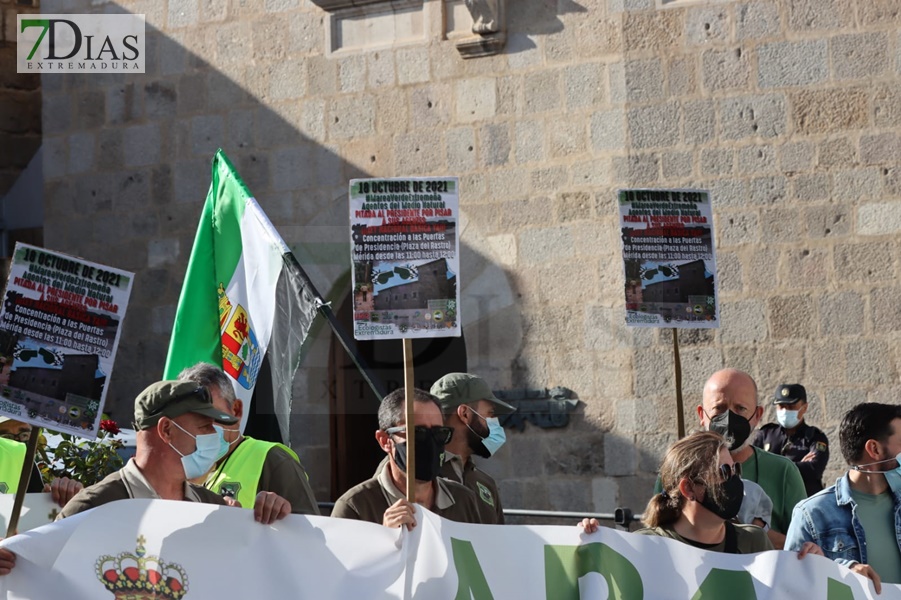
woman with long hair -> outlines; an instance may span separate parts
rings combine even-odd
[[[726,440],[717,432],[699,431],[688,435],[671,446],[660,467],[660,475],[663,491],[651,498],[643,515],[642,522],[646,527],[637,531],[638,534],[668,537],[704,550],[742,554],[754,553],[774,549],[763,529],[753,525],[747,525],[732,522],[741,507],[744,491],[740,465],[733,462]],[[599,526],[597,519],[584,519],[581,524],[587,533],[593,533]],[[817,545],[811,544],[799,551],[799,558],[807,554],[823,554]]]
[[[725,439],[719,433],[703,431],[691,434],[676,442],[668,451],[660,467],[660,474],[663,491],[650,499],[643,515],[642,523],[647,527],[635,533],[668,537],[699,548],[714,551],[745,554],[774,549],[763,529],[756,526],[732,523],[741,506],[744,492],[740,465],[733,462]]]

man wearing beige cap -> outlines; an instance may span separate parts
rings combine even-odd
[[[445,459],[440,476],[462,484],[474,492],[479,501],[479,510],[484,524],[504,524],[504,516],[497,485],[492,477],[474,465],[472,454],[489,459],[505,441],[504,429],[498,422],[497,416],[513,413],[516,408],[495,397],[489,385],[479,377],[464,373],[450,373],[437,381],[429,391],[439,400],[446,425],[454,429],[454,433],[445,450]]]
[[[213,407],[208,389],[190,381],[160,381],[147,387],[135,400],[134,427],[137,432],[136,454],[122,469],[107,476],[104,480],[81,491],[66,505],[58,518],[64,518],[112,501],[131,498],[181,500],[217,504],[232,504],[213,492],[193,484],[189,480],[206,474],[219,457],[221,436],[212,423],[234,424],[237,419]],[[257,521],[267,524],[282,518],[291,512],[290,502],[271,492],[261,492],[255,497],[254,516]]]

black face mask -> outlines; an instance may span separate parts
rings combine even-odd
[[[468,426],[467,431],[467,444],[471,451],[478,456],[484,458],[491,458],[491,453],[482,441],[488,437],[490,432],[487,423],[484,423],[484,434],[477,430],[477,422],[482,423],[481,418],[476,417]]]
[[[443,464],[444,458],[444,445],[429,435],[424,437],[417,436],[415,447],[415,480],[420,481],[431,481],[437,477]],[[407,462],[407,443],[405,442],[395,443],[394,461],[399,469],[406,472]]]
[[[738,513],[742,505],[744,488],[742,479],[737,475],[733,475],[724,482],[722,488],[722,493],[723,497],[721,501],[717,501],[711,493],[706,493],[701,505],[715,514],[725,520],[732,520]]]
[[[728,409],[727,411],[710,419],[708,430],[719,433],[724,437],[732,440],[728,450],[733,451],[739,448],[743,445],[750,435],[752,430],[749,420]]]

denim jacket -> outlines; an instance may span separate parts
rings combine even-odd
[[[847,473],[832,486],[797,504],[794,509],[785,544],[785,550],[798,551],[805,541],[811,541],[819,545],[827,557],[845,566],[849,566],[856,562],[867,564],[867,550],[864,529],[857,515],[858,507],[851,494],[850,481]],[[894,494],[894,519],[896,538],[901,549],[901,492]]]

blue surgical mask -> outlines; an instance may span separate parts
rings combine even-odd
[[[894,459],[899,463],[896,468],[884,472],[887,483],[893,493],[898,494],[901,490],[901,452]]]
[[[480,438],[480,447],[470,448],[478,455],[487,458],[494,455],[506,441],[505,432],[498,419],[494,417],[490,418],[485,418],[474,410],[470,409],[476,415],[485,420],[488,430],[488,434],[484,437],[467,425],[468,428]]]
[[[798,410],[786,410],[776,409],[776,421],[784,428],[791,429],[797,426],[800,422]]]
[[[186,479],[190,480],[206,475],[217,461],[220,448],[220,440],[223,440],[221,431],[209,434],[193,435],[175,422],[171,421],[176,427],[195,440],[195,450],[191,453],[186,455],[178,451],[169,441],[169,446],[180,455]]]
[[[240,439],[240,436],[236,436],[234,440],[230,442],[226,441],[224,434],[226,430],[219,425],[213,425],[220,437],[220,442],[219,453],[216,459],[217,462],[227,454],[232,446]]]

